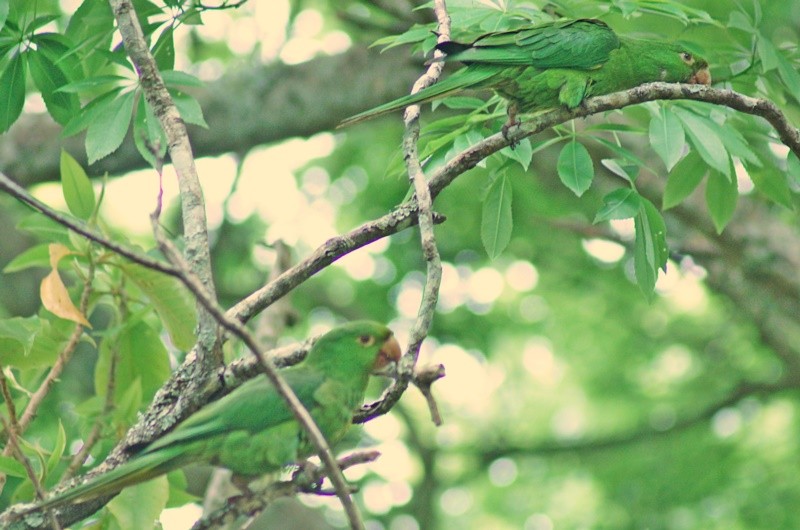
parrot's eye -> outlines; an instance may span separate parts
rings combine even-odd
[[[688,64],[692,64],[694,61],[692,54],[687,52],[682,52],[681,55],[682,60]]]
[[[373,336],[369,335],[360,335],[357,340],[362,346],[370,346],[375,343],[375,339]]]

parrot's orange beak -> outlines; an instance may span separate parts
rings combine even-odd
[[[395,366],[402,356],[402,352],[398,340],[392,335],[390,335],[383,344],[374,363],[372,374],[385,374],[390,366]]]
[[[688,83],[693,84],[711,85],[711,75],[709,69],[706,67],[701,69],[696,72],[689,78]]]

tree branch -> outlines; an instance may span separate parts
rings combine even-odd
[[[660,82],[644,84],[628,90],[587,99],[578,107],[572,110],[560,108],[544,112],[529,120],[524,120],[519,128],[512,131],[505,137],[499,132],[471,146],[452,158],[433,175],[430,182],[431,192],[434,197],[460,175],[475,166],[486,157],[529,136],[576,118],[581,118],[606,111],[619,109],[644,102],[662,99],[686,99],[706,102],[726,106],[738,111],[762,117],[774,127],[779,138],[800,158],[800,131],[792,125],[784,113],[771,101],[749,97],[730,90],[722,90],[700,85],[673,84]]]
[[[409,179],[414,189],[418,210],[417,218],[420,229],[421,246],[426,264],[426,281],[416,319],[410,332],[408,348],[399,365],[398,376],[394,383],[393,395],[401,396],[413,376],[421,346],[429,331],[438,299],[442,273],[441,261],[433,228],[432,199],[426,176],[422,170],[417,147],[420,131],[419,119],[420,105],[412,105],[405,110],[404,119],[406,127],[403,139],[404,159]],[[450,19],[446,9],[445,0],[434,0],[434,9],[438,22],[438,42],[448,41],[450,37]],[[436,82],[442,73],[444,66],[444,61],[435,61],[430,64],[425,74],[413,85],[412,94],[418,92]],[[425,397],[430,399],[432,417],[438,418],[438,410],[430,393]],[[436,49],[434,58],[443,57],[443,53]],[[385,406],[391,407],[391,400],[384,400]]]
[[[150,52],[132,2],[128,0],[109,0],[126,52],[135,66],[146,101],[152,109],[167,137],[169,154],[177,175],[180,193],[185,249],[184,255],[191,271],[200,281],[209,295],[214,299],[215,293],[212,274],[206,215],[202,188],[200,184],[186,127],[175,104],[164,83],[153,56]],[[218,345],[217,326],[213,318],[203,310],[202,304],[198,304],[198,357],[202,372],[207,374],[222,363],[221,351]]]

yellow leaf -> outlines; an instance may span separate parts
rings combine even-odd
[[[67,247],[61,244],[54,243],[49,245],[50,262],[52,270],[42,281],[40,288],[40,297],[45,308],[57,316],[83,325],[90,328],[92,326],[81,312],[73,303],[70,298],[67,290],[58,272],[58,263],[65,256],[71,253]]]

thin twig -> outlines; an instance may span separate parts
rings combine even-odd
[[[400,205],[390,212],[379,218],[365,223],[349,232],[329,239],[312,252],[309,256],[261,288],[252,293],[229,309],[228,315],[243,322],[247,321],[306,280],[332,263],[349,253],[373,242],[411,227],[417,223],[417,205],[415,200]],[[444,216],[434,214],[434,223],[444,222]]]
[[[432,393],[432,386],[434,382],[445,376],[445,367],[440,364],[430,364],[416,369],[414,377],[412,381],[418,388],[425,398],[429,408],[432,422],[437,426],[441,426],[443,422],[441,416],[437,403]]]
[[[22,464],[25,469],[29,479],[33,485],[38,499],[44,499],[45,495],[45,491],[42,486],[36,473],[27,457],[23,453],[19,445],[17,436],[18,434],[4,417],[0,416],[0,421],[8,435],[8,444],[9,454],[13,454],[16,459]],[[52,511],[48,510],[47,513],[53,530],[62,530]]]
[[[404,117],[406,128],[403,140],[404,158],[409,178],[414,188],[418,209],[418,219],[423,255],[426,261],[426,281],[416,319],[410,331],[408,349],[399,366],[399,376],[394,383],[402,388],[408,385],[413,375],[421,346],[429,331],[438,299],[442,273],[441,261],[433,229],[432,200],[426,177],[421,166],[417,146],[420,131],[419,118],[420,106],[414,105],[406,109]],[[438,41],[443,42],[449,40],[450,32],[450,20],[447,12],[445,0],[435,0],[434,9],[438,22]],[[418,92],[436,81],[442,72],[444,65],[444,61],[434,61],[429,66],[427,71],[414,85],[412,93]],[[437,50],[433,58],[437,58],[444,54]],[[433,417],[437,414],[431,409]]]
[[[0,368],[0,391],[4,399],[9,416],[9,422],[12,428],[17,428],[18,424],[17,412],[8,386],[8,382],[1,366]]]
[[[172,276],[178,276],[178,271],[169,264],[133,250],[122,244],[116,242],[90,228],[83,222],[73,217],[59,212],[34,197],[24,188],[0,172],[0,188],[18,200],[28,205],[48,218],[93,242],[126,258],[133,262],[153,270]]]
[[[11,436],[11,430],[15,433],[19,432],[18,419],[15,405],[9,388],[7,379],[1,365],[0,368],[0,394],[1,392],[5,402],[9,417],[8,420],[8,427],[5,429],[9,432],[4,432],[3,440]],[[0,473],[0,493],[4,488],[7,477],[5,473]]]

